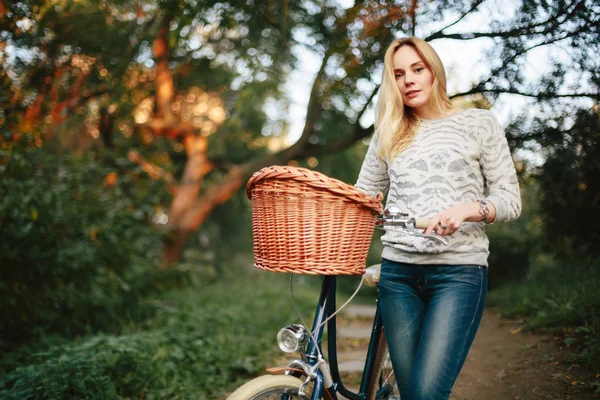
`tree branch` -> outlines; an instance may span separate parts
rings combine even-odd
[[[483,88],[485,84],[491,82],[492,78],[506,65],[510,63],[522,55],[527,53],[532,50],[536,48],[552,44],[568,38],[575,36],[580,33],[581,29],[577,31],[571,32],[563,36],[539,43],[523,49],[517,52],[507,59],[503,60],[503,65],[492,70],[487,79],[481,81],[475,88]],[[458,94],[461,96],[463,94]],[[456,95],[452,97],[456,97]]]
[[[494,38],[492,37],[504,38],[535,34],[540,35],[551,33],[555,31],[557,26],[561,25],[563,23],[572,15],[574,11],[581,2],[577,2],[559,10],[547,19],[537,23],[526,26],[520,27],[506,31],[490,32],[479,32],[457,33],[446,34],[442,32],[445,28],[427,37],[424,41],[430,41],[436,39],[441,39],[470,40],[478,38],[487,37]],[[573,10],[565,15],[563,21],[559,21],[559,17],[573,4],[574,4]],[[535,30],[540,27],[544,27],[540,32]]]
[[[360,112],[356,120],[357,120],[357,124],[358,123],[366,111],[368,107],[377,93],[378,93],[379,87],[378,85],[373,91],[367,100],[364,107],[363,108]]]
[[[88,101],[96,97],[113,92],[113,89],[109,89],[103,88],[105,89],[100,89],[83,96],[79,98],[79,99],[74,107],[75,108],[76,108],[83,105]]]
[[[173,117],[171,108],[173,100],[175,96],[175,91],[173,79],[169,66],[171,51],[169,44],[169,34],[172,18],[171,14],[165,13],[160,23],[157,34],[153,42],[152,47],[153,55],[156,67],[155,66],[156,75],[155,79],[156,93],[156,114],[159,118],[163,118],[170,121]]]
[[[442,28],[425,39],[427,41],[437,38],[437,35],[442,35],[444,30],[445,30],[455,25],[465,18],[468,15],[477,9],[477,7],[485,0],[476,0],[473,4],[473,6],[466,12],[461,15],[458,19]]]
[[[374,124],[364,129],[357,121],[354,126],[354,132],[333,142],[330,142],[325,145],[311,145],[304,148],[302,152],[298,154],[297,158],[302,158],[310,156],[315,156],[331,154],[335,152],[340,151],[354,144],[358,141],[373,134],[374,130]]]
[[[461,97],[469,95],[482,93],[511,94],[540,99],[563,98],[570,98],[574,97],[578,98],[585,97],[596,98],[600,97],[600,93],[574,93],[562,94],[539,92],[541,93],[528,93],[520,91],[516,89],[504,89],[500,88],[492,89],[485,89],[480,87],[480,85],[478,85],[471,90],[464,92],[455,94],[449,97],[452,99],[457,97]]]
[[[141,156],[138,152],[134,150],[130,150],[128,153],[128,159],[132,162],[140,166],[144,172],[145,172],[153,179],[163,178],[165,181],[171,185],[175,184],[175,180],[173,176],[170,172],[166,171],[161,167],[153,163],[149,162]]]
[[[411,36],[415,37],[416,33],[416,11],[418,7],[418,0],[412,0],[412,3],[408,13],[410,17],[411,21]]]
[[[299,145],[305,145],[314,131],[314,124],[320,113],[320,104],[318,101],[320,86],[325,69],[327,63],[332,54],[332,48],[328,49],[323,58],[321,66],[313,83],[307,108],[307,113],[304,127],[301,136],[298,141]]]
[[[484,80],[481,81],[469,91],[460,93],[450,96],[450,98],[460,97],[472,94],[491,92],[491,90],[484,90],[485,84],[489,83],[505,65],[510,63],[522,55],[536,48],[552,44],[569,38],[575,36],[580,33],[583,29],[582,28],[568,33],[563,36],[544,41],[518,51],[509,58],[503,61],[503,65],[492,70],[488,77]],[[568,94],[562,97],[569,97]],[[513,93],[517,95],[522,93]]]

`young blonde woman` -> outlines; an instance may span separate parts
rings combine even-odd
[[[384,246],[381,265],[380,304],[391,358],[402,400],[428,400],[447,399],[466,357],[480,323],[487,291],[488,241],[485,231],[486,224],[513,220],[520,215],[521,205],[519,187],[514,166],[503,130],[491,111],[476,109],[458,110],[453,107],[446,92],[446,77],[442,62],[430,44],[416,38],[394,40],[385,54],[384,69],[377,106],[375,132],[355,186],[368,193],[387,192],[386,207],[394,206],[415,217],[432,218],[426,233],[435,232],[448,238],[449,245],[440,244],[435,241],[387,232],[381,239]]]

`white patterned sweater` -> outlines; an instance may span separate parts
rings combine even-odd
[[[368,193],[387,192],[386,208],[395,207],[415,218],[430,218],[439,212],[455,204],[472,202],[484,198],[496,207],[496,222],[515,220],[521,213],[520,191],[514,165],[503,129],[490,111],[478,109],[467,109],[441,119],[431,120],[422,120],[412,144],[395,158],[391,165],[378,158],[376,134],[372,139],[355,186]],[[381,239],[384,246],[382,257],[393,261],[416,264],[476,265],[488,266],[489,242],[486,235],[484,222],[466,222],[449,238],[449,245],[442,244],[437,241],[388,232]]]

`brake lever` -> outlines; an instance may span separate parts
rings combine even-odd
[[[435,233],[426,234],[415,229],[416,221],[414,218],[410,218],[408,214],[400,212],[399,208],[395,207],[391,207],[385,210],[383,216],[378,218],[376,228],[384,230],[412,236],[435,240],[445,245],[449,244],[448,239]],[[395,227],[400,227],[400,230],[389,229]]]
[[[435,240],[441,243],[441,244],[448,245],[449,243],[448,239],[435,233],[426,234],[419,232],[416,230],[412,231],[405,229],[396,230],[392,228],[377,227],[375,228],[383,230],[397,233],[409,236],[421,237],[423,238]]]
[[[426,238],[436,240],[441,243],[445,245],[448,245],[449,243],[448,239],[435,233],[426,234],[418,232],[416,232],[412,235],[414,236]]]

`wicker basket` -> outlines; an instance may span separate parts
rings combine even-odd
[[[252,203],[252,218],[255,267],[269,271],[319,275],[360,275],[364,273],[367,254],[378,214],[382,213],[381,197],[374,199],[350,185],[311,170],[286,166],[274,166],[260,169],[248,182],[246,192]]]

